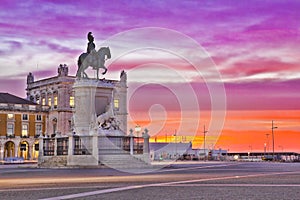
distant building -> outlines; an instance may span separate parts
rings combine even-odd
[[[25,159],[38,159],[38,138],[41,134],[45,132],[46,126],[46,120],[48,113],[48,106],[42,106],[32,102],[13,95],[8,93],[0,93],[0,160],[6,159],[12,157],[22,157]]]
[[[64,135],[72,131],[72,110],[75,105],[74,94],[72,88],[76,77],[72,76],[68,76],[68,66],[60,64],[58,68],[58,72],[57,76],[35,81],[32,72],[27,77],[27,99],[39,105],[44,106],[48,105],[49,109],[46,122],[46,126],[47,126],[45,134],[49,136],[53,136],[57,133]]]
[[[150,152],[150,156],[152,160],[173,160],[178,159],[188,152],[192,150],[192,143],[165,143],[153,142],[149,144]]]

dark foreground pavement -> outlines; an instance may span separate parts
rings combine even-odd
[[[207,162],[198,163],[179,163],[173,164],[167,168],[162,169],[146,174],[132,174],[118,171],[111,169],[44,169],[17,167],[1,166],[0,171],[0,199],[111,199],[200,199],[281,199],[300,199],[300,163],[244,163],[234,162],[228,163],[224,162],[214,163]]]

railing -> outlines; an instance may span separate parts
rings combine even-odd
[[[115,136],[102,136],[98,138],[98,150],[99,154],[105,155],[108,154],[118,154],[129,153],[130,149],[130,139],[129,137]]]
[[[91,155],[92,150],[91,149],[87,149],[85,146],[85,143],[81,140],[83,139],[77,136],[74,136],[74,149],[73,151],[74,155]]]
[[[60,155],[68,155],[68,138],[57,138],[57,153],[58,157]]]
[[[98,144],[96,148],[98,147],[98,155],[106,155],[127,154],[144,154],[144,138],[140,137],[122,136],[98,136]],[[43,138],[43,156],[59,156],[68,155],[69,149],[69,137],[62,137],[60,138]],[[72,141],[73,148],[73,155],[91,155],[93,151],[93,137],[87,136],[86,137],[82,136],[72,136],[73,142]]]
[[[129,136],[100,136],[98,140],[98,150],[99,154],[105,155],[122,154],[129,154],[130,152],[130,143],[131,137]],[[144,142],[143,138],[132,137],[133,143],[133,151],[132,149],[133,154],[143,154],[143,142]]]
[[[48,138],[44,138],[43,141],[43,148],[44,156],[54,156],[54,139]]]
[[[133,153],[136,154],[143,154],[144,139],[140,137],[134,137],[134,142]]]

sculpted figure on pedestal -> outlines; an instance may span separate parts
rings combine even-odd
[[[106,60],[111,58],[111,55],[109,47],[101,47],[97,52],[95,48],[96,46],[94,43],[94,38],[92,34],[92,32],[89,32],[87,38],[88,36],[88,41],[87,52],[80,55],[78,61],[78,69],[76,75],[79,78],[88,78],[87,73],[86,75],[85,71],[88,67],[92,67],[93,69],[97,71],[97,79],[99,79],[99,70],[100,68],[104,69],[103,76],[107,71],[107,69],[104,64]]]

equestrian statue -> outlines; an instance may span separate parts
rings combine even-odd
[[[87,36],[88,39],[87,52],[80,55],[78,59],[78,69],[76,75],[76,77],[81,78],[88,78],[87,73],[86,75],[85,71],[88,67],[92,67],[93,69],[97,71],[97,79],[99,79],[99,70],[100,68],[104,69],[103,76],[107,71],[107,69],[104,64],[106,60],[111,58],[111,55],[109,47],[102,47],[97,51],[96,52],[96,47],[94,43],[94,38],[92,34],[92,32],[89,32]]]

